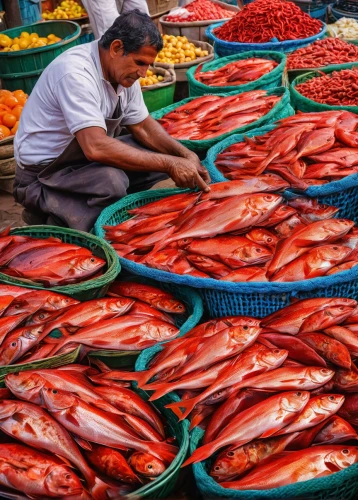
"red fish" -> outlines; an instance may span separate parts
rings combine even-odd
[[[129,459],[129,463],[135,472],[141,476],[148,478],[155,478],[161,475],[166,469],[164,462],[160,460],[156,457],[149,453],[143,452],[136,452],[131,455]]]
[[[298,338],[291,335],[285,335],[281,333],[266,333],[259,336],[259,341],[261,337],[271,342],[277,347],[281,349],[285,349],[288,351],[288,355],[291,359],[296,360],[304,364],[314,366],[320,366],[325,367],[327,366],[325,360],[313,349],[305,343]]]
[[[358,394],[352,393],[354,394],[347,394],[344,403],[339,411],[338,415],[346,420],[352,425],[356,427],[358,426]]]
[[[266,275],[266,268],[255,266],[249,266],[234,270],[219,280],[226,281],[240,282],[257,281],[264,282],[268,281]]]
[[[112,448],[91,444],[91,450],[86,450],[85,453],[86,457],[89,461],[98,471],[115,480],[130,484],[140,484],[141,481],[133,471],[123,455],[119,451]]]
[[[333,379],[334,385],[335,390],[346,393],[358,392],[358,373],[355,367],[351,369],[337,369]]]
[[[215,440],[196,449],[192,455],[183,465],[184,466],[204,460],[221,448],[229,445],[235,448],[241,446],[258,437],[263,438],[268,437],[286,425],[293,421],[296,415],[302,411],[309,398],[309,392],[304,391],[302,392],[288,392],[275,395],[256,405],[238,414],[218,435]]]
[[[349,329],[342,326],[334,326],[324,329],[324,333],[335,339],[345,345],[348,349],[350,353],[353,357],[358,357],[358,337],[352,333]]]
[[[316,436],[314,440],[314,444],[336,444],[344,442],[350,440],[354,439],[358,439],[357,433],[349,423],[342,418],[335,414],[326,424],[320,432]]]
[[[289,454],[289,460],[287,455],[276,459],[274,458],[267,463],[258,466],[255,470],[250,472],[243,478],[233,482],[222,482],[221,487],[243,490],[268,490],[299,482],[326,476],[344,469],[358,462],[358,448],[344,445],[321,445],[298,451]]]
[[[330,337],[321,333],[306,333],[302,334],[299,334],[299,338],[310,346],[326,359],[335,365],[347,369],[351,369],[351,359],[350,354],[347,348],[340,342]]]

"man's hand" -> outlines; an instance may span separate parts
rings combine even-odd
[[[202,164],[193,161],[189,159],[181,158],[173,158],[173,160],[170,164],[167,171],[168,174],[173,180],[178,187],[181,187],[195,189],[196,187],[205,192],[209,192],[210,188],[206,182],[210,182],[210,177],[207,171]]]
[[[195,165],[197,169],[200,175],[205,182],[206,184],[210,184],[211,180],[209,173],[205,167],[202,164],[198,156],[194,153],[190,151],[189,150],[189,154],[185,157]]]

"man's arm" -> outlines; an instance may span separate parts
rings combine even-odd
[[[149,115],[146,119],[139,123],[134,125],[128,125],[127,128],[136,140],[141,144],[151,150],[168,155],[174,156],[187,159],[194,163],[199,173],[206,183],[210,183],[210,177],[206,169],[202,165],[197,155],[188,149],[170,136],[158,122]]]
[[[153,171],[166,173],[173,179],[177,186],[181,187],[198,188],[207,192],[210,189],[199,173],[197,166],[193,161],[187,158],[179,157],[169,154],[162,154],[155,152],[142,152],[122,142],[107,136],[103,128],[94,126],[82,129],[74,134],[77,139],[82,150],[89,161],[96,162],[129,171]],[[206,171],[204,167],[200,167]]]

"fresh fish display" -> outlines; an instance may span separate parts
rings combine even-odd
[[[219,153],[216,158],[215,165],[227,179],[235,180],[244,179],[248,175],[259,176],[270,172],[280,176],[293,187],[304,190],[310,186],[338,180],[358,172],[358,135],[357,131],[358,123],[357,115],[348,111],[326,111],[317,113],[301,113],[278,121],[275,129],[260,136],[247,138],[242,142],[233,144]]]
[[[150,267],[176,274],[236,282],[261,281],[293,282],[329,275],[350,269],[358,263],[358,245],[357,230],[352,220],[335,218],[338,211],[336,207],[320,204],[312,199],[301,197],[284,202],[283,198],[273,192],[284,188],[286,181],[275,174],[267,173],[253,177],[246,176],[236,181],[213,184],[210,192],[204,194],[184,193],[160,200],[129,211],[135,217],[113,227],[105,226],[106,237],[114,246],[119,256]],[[174,214],[169,222],[160,218],[162,204],[163,215]],[[142,233],[146,230],[145,221],[148,225],[147,234]]]
[[[105,500],[109,498],[122,498],[121,490],[132,491],[162,474],[174,459],[178,449],[173,443],[175,439],[168,434],[168,427],[156,408],[144,400],[135,392],[129,389],[122,396],[122,403],[118,404],[120,386],[113,382],[111,386],[101,384],[99,379],[95,384],[90,380],[89,375],[98,374],[98,369],[80,365],[69,365],[55,369],[33,370],[7,375],[6,382],[8,392],[0,401],[0,428],[5,437],[0,444],[0,484],[24,494],[31,498],[76,498]],[[144,436],[147,427],[152,429],[154,436],[148,441]],[[109,401],[108,390],[113,392],[113,405]],[[13,439],[7,444],[5,436],[9,436]],[[3,399],[8,396],[14,399]]]
[[[141,350],[159,342],[175,338],[179,332],[174,319],[185,313],[185,305],[171,294],[156,287],[132,282],[114,282],[108,296],[101,299],[93,299],[82,303],[70,297],[46,290],[32,290],[28,288],[10,287],[0,284],[0,295],[3,306],[0,315],[0,366],[34,361],[52,356],[81,346],[83,356],[91,350],[105,349],[114,350]],[[55,330],[61,331],[62,337],[55,338],[50,335]]]
[[[44,239],[13,235],[9,235],[10,227],[0,234],[0,272],[7,275],[26,280],[27,284],[30,282],[43,284],[48,287],[78,283],[88,280],[102,273],[106,265],[106,261],[96,256],[88,249],[72,244],[64,243],[58,238],[51,237]]]
[[[231,96],[222,96],[208,95],[194,99],[187,103],[180,106],[165,115],[158,121],[170,135],[176,139],[197,140],[205,140],[214,138],[233,131],[256,121],[267,114],[282,98],[271,94],[270,96],[266,90],[254,90]],[[266,68],[272,68],[272,63],[266,61]]]

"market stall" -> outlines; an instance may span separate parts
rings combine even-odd
[[[52,225],[0,229],[0,497],[21,499],[102,500],[111,498],[266,499],[357,499],[358,489],[358,194],[358,23],[353,1],[336,1],[326,16],[327,2],[298,0],[210,1],[173,2],[161,0],[147,3],[153,19],[160,19],[164,48],[139,82],[148,111],[172,138],[199,155],[211,178],[210,191],[169,187],[132,193],[104,208],[90,233]],[[42,21],[0,32],[0,179],[11,177],[15,167],[13,141],[29,94],[43,70],[66,49],[86,41],[78,23],[89,23],[80,1],[42,2]]]

